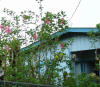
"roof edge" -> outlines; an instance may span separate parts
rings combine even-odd
[[[82,33],[86,33],[92,30],[92,31],[97,32],[98,30],[98,29],[94,27],[95,28],[91,27],[93,28],[89,27],[90,28],[86,27],[85,28],[83,27],[68,27],[70,28],[63,30],[65,31],[57,32],[51,35],[53,36],[50,37],[55,38],[56,36],[60,36],[66,33],[70,32],[75,33],[80,33],[78,32]],[[34,42],[34,43],[27,46],[21,49],[21,51],[24,51],[29,49],[31,45],[32,47],[37,46],[40,44],[40,41],[36,41],[38,42]]]

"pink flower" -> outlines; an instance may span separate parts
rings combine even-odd
[[[64,18],[63,18],[60,20],[64,21]]]
[[[3,25],[0,25],[0,29],[4,28]]]
[[[61,43],[60,46],[60,48],[64,48],[64,43]]]
[[[33,39],[36,39],[37,37],[36,33],[33,34]]]
[[[45,21],[46,24],[50,24],[50,22],[47,18]]]
[[[63,23],[61,20],[60,24],[62,25]]]
[[[7,43],[5,47],[5,48],[8,53],[9,49],[8,44]]]
[[[62,25],[64,21],[64,18],[62,18],[60,24]]]
[[[4,27],[6,33],[9,34],[10,34],[11,31],[9,27]]]

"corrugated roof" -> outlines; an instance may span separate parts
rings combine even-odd
[[[56,36],[60,36],[66,33],[72,32],[73,33],[80,33],[78,32],[82,33],[86,33],[92,30],[92,31],[97,32],[99,30],[96,28],[68,28],[70,29],[65,29],[65,30],[61,32],[57,32],[53,34],[52,33],[52,38],[55,38]],[[28,46],[21,49],[21,51],[24,51],[29,49],[30,47],[31,45],[31,47],[38,46],[40,43],[40,41],[38,41]]]

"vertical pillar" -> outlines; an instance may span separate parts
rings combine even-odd
[[[99,61],[99,78],[100,76],[100,59]]]
[[[71,55],[70,48],[68,46],[67,52],[68,53],[66,53],[70,61],[71,59]],[[69,72],[73,72],[73,71],[68,69],[67,71]]]

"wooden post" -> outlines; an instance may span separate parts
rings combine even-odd
[[[99,61],[99,78],[100,76],[100,59]]]

